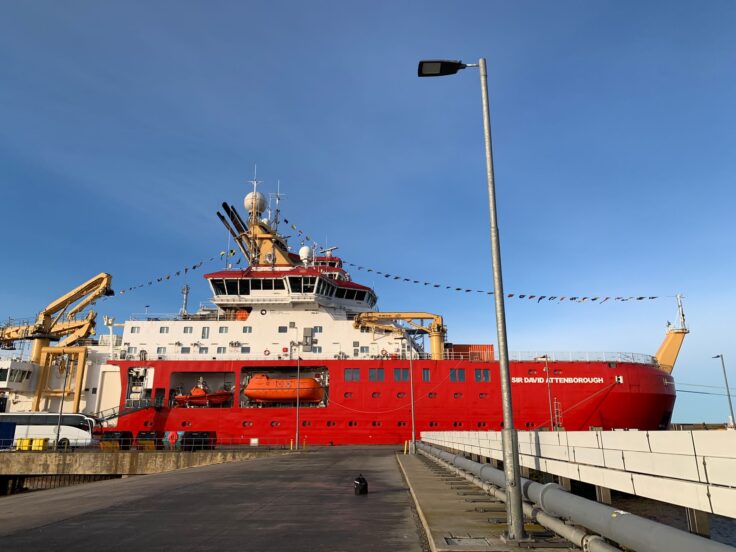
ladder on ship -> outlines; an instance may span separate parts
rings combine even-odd
[[[105,427],[109,427],[109,422],[122,416],[153,407],[152,401],[146,400],[139,400],[131,403],[122,408],[118,406],[100,411],[91,415],[91,417],[95,418],[100,426]]]
[[[556,396],[554,399],[554,429],[560,430],[564,429],[563,420],[563,412],[561,403]]]

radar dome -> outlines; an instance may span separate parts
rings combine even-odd
[[[257,217],[265,210],[266,206],[266,200],[264,196],[259,192],[251,192],[246,195],[244,201],[244,206],[246,210],[250,215],[254,210]]]
[[[306,263],[307,262],[311,259],[312,255],[312,251],[310,247],[305,245],[306,246],[302,246],[299,250],[299,256],[302,262]]]

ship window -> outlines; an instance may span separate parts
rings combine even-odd
[[[274,420],[269,424],[273,427],[277,427],[280,426],[280,422],[275,420]]]
[[[157,347],[157,354],[165,354],[166,352],[166,347]]]
[[[356,290],[351,290],[353,289],[349,290],[346,290],[345,297],[346,299],[351,300],[355,300],[356,296]]]
[[[352,381],[356,382],[360,380],[360,372],[359,368],[344,368],[344,381]]]
[[[344,299],[346,290],[341,288],[337,288],[335,293],[335,297],[339,299]]]
[[[180,350],[181,354],[189,354],[191,351],[190,347],[183,346]]]
[[[244,326],[242,329],[242,333],[248,333],[246,334],[252,333],[252,327],[250,326]]]
[[[439,425],[438,422],[434,421],[430,421],[429,423],[429,427],[437,427]]]
[[[314,326],[313,329],[313,333],[322,333],[323,331],[323,327],[321,326]]]
[[[464,382],[465,380],[465,370],[463,369],[450,369],[450,381],[455,382]]]
[[[369,381],[384,381],[384,369],[382,368],[370,368],[369,371]]]
[[[192,334],[193,332],[193,327],[189,326],[185,326],[183,329],[183,333],[186,334]]]
[[[407,423],[406,421],[398,421],[397,424],[398,427],[406,427]]]
[[[490,369],[475,369],[475,381],[478,382],[486,382],[484,383],[490,382]]]
[[[199,354],[208,354],[208,347],[199,347]]]
[[[251,352],[251,348],[248,346],[243,346],[240,348],[240,352],[244,354],[248,354]]]
[[[365,299],[366,292],[364,291],[358,291],[357,290],[355,299],[358,301],[364,301]]]
[[[238,295],[239,293],[238,285],[238,281],[233,279],[226,279],[225,282],[226,290],[228,295]]]
[[[361,346],[360,348],[360,352],[361,354],[365,354],[369,353],[369,347],[367,346]]]
[[[289,277],[289,283],[292,293],[301,293],[302,291],[302,281],[301,277]]]
[[[459,399],[462,398],[463,394],[459,392],[457,392],[453,394],[453,398],[455,399]]]
[[[262,289],[270,291],[273,290],[273,280],[271,279],[265,279],[263,280],[262,281]]]
[[[305,420],[303,421],[302,422],[302,426],[307,427],[312,425],[312,422],[309,420]]]
[[[344,398],[352,398],[353,395],[352,392],[345,392],[344,394]]]
[[[462,427],[463,425],[464,424],[460,421],[454,421],[453,423],[453,427]]]
[[[558,375],[562,374],[562,370],[560,369],[554,369],[553,372],[554,375]]]
[[[169,327],[165,326],[161,326],[159,329],[160,334],[168,334],[169,332]]]
[[[6,368],[4,369],[0,369],[0,381],[6,381],[8,374],[8,369]]]
[[[261,280],[253,279],[254,280],[250,280],[250,284],[251,290],[261,290],[262,288],[262,284]]]
[[[381,426],[381,422],[379,421],[372,421],[372,424],[370,424],[374,427],[378,427]]]
[[[91,392],[92,394],[96,394],[97,392],[97,387],[93,387]]]
[[[480,399],[484,399],[488,397],[488,394],[486,393],[479,393],[479,397]]]
[[[288,331],[288,327],[286,326],[279,326],[278,329],[278,333],[287,333]]]
[[[216,350],[217,354],[222,354],[226,353],[226,347],[222,346],[218,346]]]
[[[356,421],[349,421],[348,424],[349,427],[354,427],[358,425],[358,422]]]
[[[239,294],[242,295],[249,295],[250,293],[250,280],[244,279],[239,281]]]
[[[202,339],[206,339],[209,338],[209,327],[206,326],[202,328],[201,337]]]
[[[408,368],[394,368],[394,381],[409,381],[409,372]]]
[[[431,372],[429,368],[424,368],[422,371],[422,381],[426,382],[430,382],[431,380]]]
[[[404,398],[406,397],[406,393],[404,392],[398,392],[396,396],[398,397],[396,398]]]
[[[314,292],[316,277],[304,277],[302,285],[302,293],[312,293]]]
[[[437,398],[437,393],[435,392],[431,392],[429,393],[428,394],[428,398],[432,399]]]
[[[130,328],[130,333],[132,334],[136,334],[140,333],[140,327],[134,326]]]
[[[253,426],[253,422],[249,420],[245,420],[247,421],[243,421],[242,424],[243,427],[251,427]]]
[[[136,353],[137,351],[137,347],[131,346],[130,345],[127,349],[127,353],[132,354]]]
[[[371,395],[372,398],[379,398],[381,394],[380,392],[373,392]]]
[[[225,295],[225,287],[224,280],[220,279],[214,279],[212,280],[211,281],[212,287],[215,294],[216,295]]]
[[[312,348],[312,352],[315,353],[322,353],[322,346],[317,346],[313,345]]]
[[[220,326],[218,329],[219,334],[224,334],[228,333],[228,327],[226,326]]]
[[[535,369],[529,369],[528,372],[529,375],[535,375],[537,374],[537,370]]]
[[[273,289],[276,290],[285,290],[285,285],[284,280],[279,278],[280,279],[277,279],[273,280]]]
[[[480,421],[478,422],[477,423],[477,427],[482,428],[487,426],[487,423],[484,421]]]
[[[336,425],[336,422],[334,421],[328,420],[326,423],[327,427],[332,427]]]

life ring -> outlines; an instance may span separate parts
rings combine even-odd
[[[261,309],[260,312],[261,315],[266,315],[267,312],[266,309]]]
[[[266,349],[265,351],[264,349],[264,354],[265,356],[269,356],[270,354],[270,350]]]
[[[384,349],[380,351],[382,356],[387,356],[388,354],[386,350]]]

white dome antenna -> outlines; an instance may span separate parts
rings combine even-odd
[[[264,211],[266,207],[266,198],[259,192],[255,191],[247,194],[244,200],[244,206],[250,217],[255,218],[259,217]]]
[[[305,266],[312,260],[312,250],[309,246],[303,245],[299,250],[299,255],[300,259]]]

